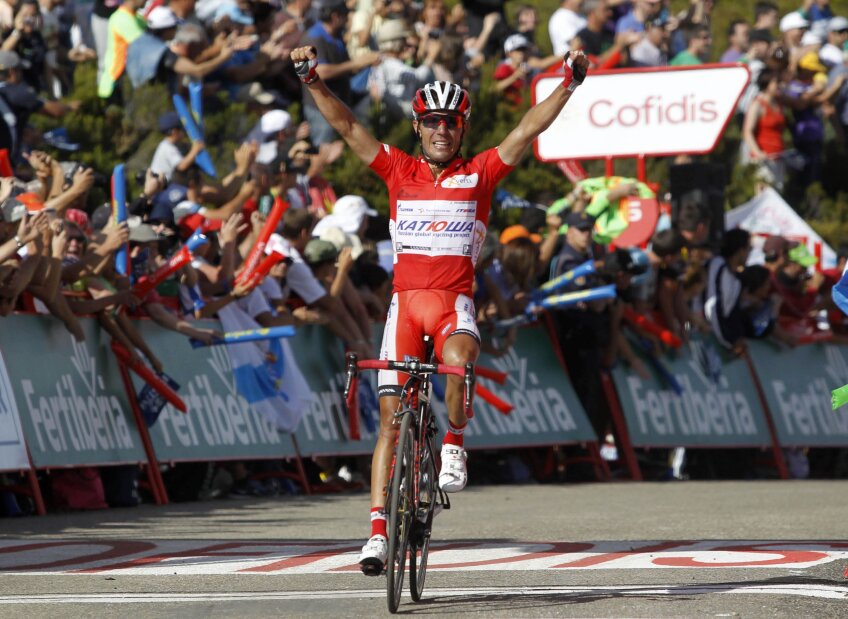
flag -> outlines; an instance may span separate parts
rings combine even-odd
[[[307,407],[313,399],[313,394],[297,364],[288,341],[284,338],[231,344],[227,348],[238,391],[253,408],[259,412],[279,430],[285,432],[294,432]],[[224,331],[240,331],[262,328],[234,302],[217,311]],[[262,294],[257,290],[251,294]]]
[[[840,280],[832,289],[832,299],[842,312],[848,315],[848,269],[843,274]]]

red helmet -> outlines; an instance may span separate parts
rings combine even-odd
[[[413,114],[415,119],[428,112],[448,112],[462,115],[466,121],[470,118],[471,108],[471,101],[468,92],[456,84],[444,81],[437,81],[428,84],[417,90],[412,100]]]

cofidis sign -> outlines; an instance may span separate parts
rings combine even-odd
[[[745,65],[694,65],[696,66],[621,70],[591,73],[553,124],[539,136],[535,146],[537,158],[545,161],[650,155],[657,156],[684,153],[706,153],[714,148],[736,108],[737,103],[749,81],[749,71]],[[534,104],[546,99],[561,81],[560,75],[545,74],[538,77],[533,84]]]

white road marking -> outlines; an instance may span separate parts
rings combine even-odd
[[[358,571],[357,560],[360,541],[235,540],[223,542],[200,540],[48,540],[40,541],[0,540],[0,572],[8,574],[43,575],[73,574],[128,575],[202,575],[225,574],[279,575],[298,574],[348,574]],[[436,571],[498,571],[644,569],[785,569],[797,573],[835,561],[848,561],[848,542],[810,541],[710,541],[507,542],[466,541],[435,543],[431,547],[429,569]]]
[[[782,595],[835,600],[848,600],[848,587],[838,586],[787,584],[775,585],[751,585],[706,584],[702,585],[641,586],[637,585],[621,586],[573,587],[563,586],[444,588],[426,589],[427,598],[462,597],[476,597],[547,596],[558,595],[576,597],[596,597],[603,594],[634,597],[663,595],[670,596],[681,596],[740,593],[767,595]],[[382,598],[387,594],[384,589],[357,590],[207,593],[114,593],[80,594],[14,595],[0,596],[0,605],[41,604],[159,604],[225,602],[245,602],[356,599]]]

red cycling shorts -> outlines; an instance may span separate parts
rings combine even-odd
[[[443,345],[450,336],[459,333],[469,334],[480,342],[480,338],[475,319],[475,311],[472,299],[465,295],[450,291],[422,289],[394,293],[389,309],[379,359],[384,360],[408,360],[416,358],[424,362],[425,348],[423,337],[427,334],[433,338],[436,356],[441,362]],[[406,376],[396,371],[380,370],[378,380],[378,396],[399,396]]]

